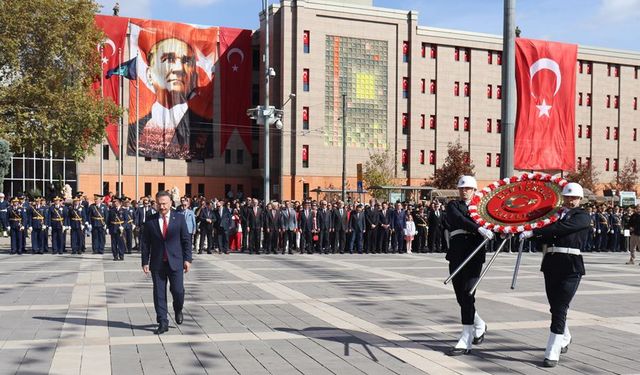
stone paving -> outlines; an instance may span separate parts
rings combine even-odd
[[[155,321],[151,279],[141,272],[138,254],[127,256],[124,262],[113,262],[110,255],[37,255],[9,256],[5,238],[0,242],[0,374],[403,374],[640,374],[640,266],[625,265],[627,253],[586,253],[587,271],[568,316],[574,341],[556,369],[541,368],[550,318],[539,267],[540,254],[525,254],[516,290],[509,290],[515,255],[501,254],[479,289],[477,306],[489,328],[484,344],[474,347],[472,355],[452,358],[443,353],[456,342],[459,329],[459,311],[451,285],[442,285],[448,271],[442,254],[385,255],[194,255],[193,270],[186,277],[185,322],[178,327],[171,319],[169,333],[154,336]]]

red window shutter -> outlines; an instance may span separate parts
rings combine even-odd
[[[501,65],[502,63],[502,52],[497,52],[496,61],[497,59],[497,65]]]
[[[436,59],[437,57],[437,46],[435,45],[431,45],[430,50],[430,56],[432,59]]]
[[[486,165],[487,167],[491,167],[491,163],[492,159],[491,153],[487,153],[486,156]]]
[[[583,98],[583,96],[581,92],[579,92],[578,95],[578,105],[581,106],[582,106]]]
[[[582,125],[578,125],[578,138],[582,138]]]
[[[464,131],[468,132],[469,130],[470,132],[470,121],[469,117],[465,117],[464,119],[463,128],[464,126]]]
[[[455,82],[454,83],[454,96],[459,96],[459,82],[457,81]]]
[[[585,161],[587,166],[591,166],[591,159],[590,157],[586,157],[586,160]]]
[[[613,171],[618,171],[618,159],[616,158],[614,158],[613,163]]]
[[[471,54],[470,49],[466,48],[464,51],[464,58],[465,62],[470,62]]]
[[[619,68],[616,64],[616,66],[614,66],[614,77],[619,77]]]
[[[407,77],[403,77],[402,82],[402,87],[403,91],[408,91],[409,85],[409,81]]]
[[[577,164],[579,168],[582,166],[582,157],[578,157],[577,160]]]
[[[616,108],[616,110],[619,106],[619,96],[615,95],[617,96],[614,96],[614,108]]]
[[[496,92],[496,97],[497,99],[501,99],[501,85],[497,85]]]
[[[304,162],[308,162],[309,158],[309,146],[307,145],[303,145],[302,152],[302,161]]]
[[[609,63],[607,66],[607,72],[608,76],[611,76],[611,66]]]
[[[488,85],[487,86],[487,98],[491,99],[492,97],[492,85],[490,84]]]
[[[606,127],[605,132],[605,136],[608,141],[610,138],[610,127]]]
[[[591,74],[592,68],[592,64],[591,62],[587,62],[586,66],[586,70],[587,74]]]
[[[639,98],[635,97],[633,99],[633,109],[636,110],[637,110],[638,99]]]
[[[633,141],[637,141],[637,128],[634,128],[633,131]]]
[[[498,153],[496,155],[495,161],[495,165],[496,167],[500,167],[501,155],[502,154]]]
[[[583,72],[583,65],[582,61],[579,61],[577,62],[578,66],[578,70],[579,74],[582,74]]]
[[[611,97],[610,95],[606,95],[606,107],[609,108],[610,108]]]
[[[605,160],[605,171],[609,171],[610,167],[610,160],[611,159],[607,158]]]
[[[436,116],[434,115],[430,115],[430,129],[436,129]]]
[[[426,125],[426,116],[423,114],[421,114],[421,129],[425,129]]]
[[[402,165],[405,166],[408,164],[408,158],[407,149],[402,149],[401,158]]]
[[[464,95],[465,97],[469,97],[470,95],[470,83],[466,82],[464,84]]]
[[[460,52],[458,47],[455,47],[454,50],[454,59],[455,61],[459,61],[460,56]]]
[[[303,121],[308,121],[309,119],[309,111],[308,107],[303,107],[302,116]]]
[[[408,126],[408,115],[407,113],[403,113],[402,116],[402,127],[406,129]]]
[[[592,97],[591,93],[587,93],[586,98],[586,106],[591,106],[591,101]]]
[[[420,157],[419,155],[420,164],[425,164],[425,152],[424,150],[420,150]]]
[[[497,119],[496,122],[496,131],[497,133],[501,133],[501,119]]]
[[[435,94],[436,92],[436,80],[431,80],[430,83],[430,94]]]
[[[613,133],[614,140],[618,140],[619,136],[619,129],[618,127],[614,127],[614,135]]]
[[[426,79],[421,79],[421,93],[425,93],[426,91]]]
[[[403,41],[403,54],[407,55],[409,50],[409,45],[407,41]]]
[[[459,129],[459,118],[460,117],[456,116],[455,115],[453,124],[454,130],[454,131],[458,131]]]
[[[464,155],[464,159],[463,159],[465,163],[470,163],[470,157],[469,152],[465,152]]]
[[[436,157],[435,150],[430,150],[429,155],[429,164],[431,165],[435,165],[436,161]]]
[[[493,61],[493,53],[492,51],[488,51],[487,58],[487,63],[491,65]]]
[[[304,69],[303,72],[303,82],[304,84],[308,84],[309,82],[309,69]]]
[[[591,133],[592,127],[591,125],[587,125],[586,132],[586,138],[591,138]]]
[[[424,43],[422,43],[421,48],[421,57],[424,58],[426,57],[426,44]]]
[[[310,43],[310,32],[307,30],[305,30],[303,34],[303,42],[304,46],[308,47]]]
[[[486,127],[486,131],[487,133],[491,133],[492,131],[492,119],[488,118],[490,119],[487,119]]]

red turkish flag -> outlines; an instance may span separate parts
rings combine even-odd
[[[100,54],[102,70],[102,94],[105,99],[108,98],[116,104],[120,104],[119,99],[119,85],[122,78],[117,75],[113,75],[110,79],[105,78],[106,72],[114,68],[120,64],[120,52],[124,56],[126,35],[129,22],[128,18],[100,15],[96,15],[94,19],[97,27],[103,31],[106,36],[101,45],[97,46]],[[107,140],[116,156],[119,156],[118,125],[118,119],[111,119],[106,127]],[[96,90],[100,91],[100,79],[93,85]]]
[[[518,95],[518,103],[515,138],[514,165],[515,169],[538,170],[575,170],[575,90],[577,49],[576,45],[516,38],[516,79]]]

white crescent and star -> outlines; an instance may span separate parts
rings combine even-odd
[[[556,84],[553,96],[555,96],[559,90],[561,85],[562,76],[559,64],[555,61],[551,59],[547,58],[541,58],[534,62],[530,67],[530,83],[532,82],[534,77],[539,71],[544,70],[549,70],[555,74],[556,78]],[[547,104],[545,99],[543,99],[541,104],[536,105],[539,111],[538,118],[544,116],[549,117],[552,106]],[[532,91],[531,94],[535,99],[536,96]]]
[[[109,38],[105,38],[102,42],[97,45],[97,48],[98,52],[101,52],[101,48],[103,48],[102,52],[104,52],[104,46],[105,44],[111,46],[112,51],[110,55],[106,56],[102,56],[101,60],[103,64],[104,64],[108,63],[109,57],[113,56],[115,53],[116,47],[114,41]]]
[[[231,48],[227,54],[227,60],[230,64],[231,56],[236,53],[240,55],[241,59],[239,64],[241,65],[243,63],[244,59],[245,58],[244,53],[241,49],[237,48]],[[233,64],[232,68],[234,72],[237,72],[239,68],[237,64]]]

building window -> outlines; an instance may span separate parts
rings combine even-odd
[[[419,115],[421,116],[421,126],[420,124],[421,129],[425,129],[426,125],[426,116],[423,114]]]
[[[148,182],[145,182],[144,185],[144,195],[147,196],[151,196],[152,194],[152,183]]]
[[[635,97],[633,99],[633,110],[637,110],[638,104],[638,99],[639,98]]]
[[[496,167],[500,167],[501,158],[501,154],[500,153],[496,153],[495,164]]]
[[[437,124],[436,120],[436,116],[434,115],[430,115],[430,129],[436,129]]]
[[[465,132],[469,132],[470,130],[470,118],[468,117],[464,117],[463,127]]]
[[[205,194],[205,184],[203,183],[199,183],[198,186],[198,195],[204,196]]]
[[[403,61],[403,62],[407,63],[409,60],[409,45],[408,41],[403,41],[402,47]]]
[[[465,163],[470,163],[471,161],[469,152],[465,152],[463,155],[463,159]]]
[[[307,92],[309,91],[309,87],[310,75],[309,69],[303,69],[303,91]]]
[[[605,171],[609,171],[610,167],[610,160],[611,159],[607,158],[605,160]]]
[[[150,157],[146,157],[145,156],[144,161],[152,161],[152,158]]]
[[[470,62],[471,57],[471,53],[469,48],[466,48],[464,51],[464,61],[466,62]]]
[[[454,96],[459,96],[459,83],[460,82],[456,81],[454,83]]]
[[[430,80],[430,94],[436,94],[436,80]]]
[[[407,149],[402,149],[401,154],[401,161],[403,171],[408,169],[408,153]]]
[[[492,65],[493,61],[493,53],[492,51],[488,51],[487,57],[487,61],[489,65]]]
[[[592,71],[592,64],[591,62],[587,62],[586,65],[586,74],[589,74],[590,75]]]
[[[582,157],[578,157],[577,160],[577,164],[578,168],[582,167]]]
[[[230,149],[226,149],[225,152],[225,164],[231,164],[231,151]]]
[[[454,59],[455,61],[459,61],[460,59],[460,52],[458,47],[455,47],[454,50]]]
[[[614,140],[618,140],[619,136],[619,127],[614,127],[613,130],[613,136]]]
[[[165,185],[165,183],[158,183],[158,191],[164,191],[166,190]]]
[[[581,74],[583,73],[583,65],[582,61],[577,61],[577,63],[578,73]]]
[[[619,159],[615,158],[613,160],[613,171],[618,171],[618,160]]]
[[[470,84],[469,82],[465,82],[464,85],[464,95],[465,97],[469,97],[470,95]]]
[[[303,196],[305,199],[309,197],[310,190],[309,187],[310,187],[309,183],[303,183]]]
[[[619,97],[620,96],[616,95],[614,97],[614,108],[616,108],[616,110],[619,106]]]
[[[497,65],[502,65],[502,52],[498,51],[500,52],[497,52],[496,59]]]
[[[237,164],[244,164],[244,150],[240,149],[238,149],[237,152]]]
[[[426,79],[421,79],[421,93],[426,93]]]
[[[426,51],[427,47],[426,43],[422,43],[421,46],[421,56],[422,58],[426,58]]]
[[[486,126],[486,132],[488,133],[492,133],[492,119],[488,118],[490,119],[487,119]]]
[[[487,86],[487,98],[491,99],[492,97],[493,92],[492,90],[493,86],[490,84],[488,85]]]
[[[606,107],[609,108],[610,108],[611,101],[611,97],[610,95],[606,95]]]
[[[402,82],[402,92],[403,98],[408,98],[409,96],[409,78],[407,77],[403,77]]]
[[[436,59],[437,57],[437,45],[431,45],[430,50],[430,58],[432,59]]]
[[[310,32],[309,30],[305,30],[303,33],[303,45],[304,53],[308,54],[310,51]]]
[[[453,125],[454,131],[458,131],[459,129],[459,117],[457,116],[454,117]]]
[[[492,155],[491,153],[487,153],[486,156],[486,165],[487,167],[491,167],[492,161]]]
[[[591,93],[587,93],[586,96],[586,106],[589,106],[590,108],[591,104],[592,95]]]
[[[502,129],[501,124],[501,119],[497,119],[496,122],[496,132],[500,134]]]
[[[408,114],[407,113],[403,113],[402,116],[402,134],[408,134],[409,120]]]
[[[633,169],[633,173],[637,173],[637,166],[636,159],[633,159],[632,163]]]
[[[638,79],[640,68],[640,67],[636,67],[634,71],[634,79]]]
[[[605,130],[605,137],[608,141],[610,138],[610,127],[607,126]]]
[[[429,164],[431,165],[435,165],[436,163],[436,155],[435,150],[430,150],[429,155]]]
[[[302,114],[303,126],[303,130],[308,130],[309,128],[309,107],[303,107]]]
[[[424,165],[425,163],[425,152],[424,150],[420,150],[419,160],[421,165]]]
[[[583,100],[583,96],[582,92],[579,92],[578,95],[578,105],[581,106],[582,106]]]
[[[190,183],[186,183],[185,186],[185,196],[187,196],[191,197],[192,195],[192,184]]]
[[[607,75],[610,76],[611,76],[611,71],[612,69],[611,64],[608,64],[607,67]]]
[[[225,198],[229,198],[232,197],[231,188],[231,184],[225,184],[224,187],[224,194]]]
[[[251,161],[252,169],[259,169],[259,157],[258,153],[252,153],[251,157]]]
[[[617,65],[616,64],[613,68],[614,73],[614,77],[619,77],[619,66]]]
[[[592,128],[592,126],[591,125],[587,125],[586,128],[586,138],[589,139],[591,138]]]
[[[307,145],[303,145],[302,148],[302,164],[303,168],[308,168],[309,166],[309,146]]]
[[[580,125],[582,124],[578,125],[578,130],[577,132],[578,138],[582,138],[582,125]]]
[[[501,85],[497,85],[496,90],[496,97],[497,99],[501,99]]]
[[[244,192],[244,188],[243,184],[237,184],[237,190],[236,190],[238,198],[242,197]]]
[[[634,128],[633,131],[633,141],[637,141],[637,128]]]
[[[590,157],[586,157],[585,160],[586,165],[589,167],[591,166],[591,159]]]
[[[103,149],[103,160],[109,160],[110,158],[110,148],[108,144],[104,145],[102,145]]]

